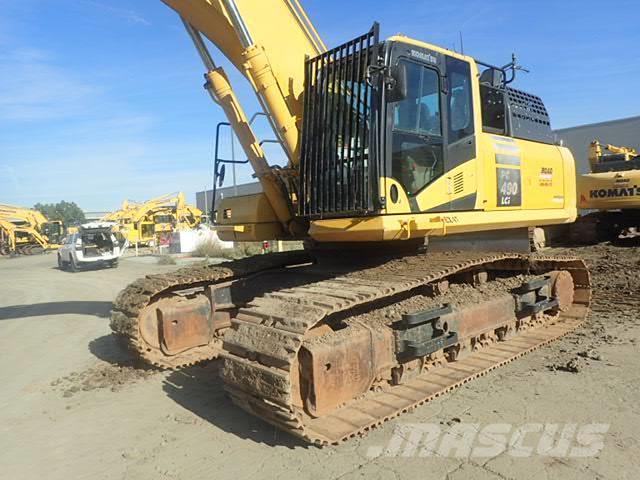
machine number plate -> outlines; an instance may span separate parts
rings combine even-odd
[[[520,169],[497,168],[497,207],[508,207],[521,206],[521,174]]]

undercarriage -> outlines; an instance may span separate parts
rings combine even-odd
[[[434,253],[369,260],[357,259],[357,254],[318,257],[303,251],[252,257],[220,265],[180,270],[170,274],[149,276],[129,286],[117,298],[112,316],[113,331],[124,336],[141,358],[159,367],[175,368],[218,357],[223,359],[222,373],[225,389],[239,407],[305,440],[317,444],[337,443],[365,431],[568,333],[586,318],[590,301],[590,279],[584,263],[577,258],[503,253]]]

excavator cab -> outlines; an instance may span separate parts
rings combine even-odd
[[[63,226],[61,221],[52,221],[43,224],[42,231],[43,233],[51,244],[61,244],[64,235],[64,231]]]
[[[569,153],[556,147],[547,112],[540,98],[509,86],[520,68],[514,60],[500,68],[461,54],[402,36],[395,36],[383,41],[378,40],[378,27],[375,23],[368,33],[306,61],[303,125],[301,140],[299,215],[310,221],[310,237],[320,242],[407,240],[480,229],[461,228],[466,222],[487,221],[484,229],[517,228],[526,236],[526,229],[539,223],[563,223],[575,217],[575,205],[564,189],[572,186],[561,181],[565,172],[572,172],[573,162]],[[545,209],[543,217],[537,212],[527,219],[496,212]]]

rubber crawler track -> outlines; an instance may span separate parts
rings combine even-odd
[[[238,406],[274,425],[309,442],[322,445],[339,443],[351,437],[363,434],[388,420],[546,344],[574,329],[587,317],[591,295],[589,274],[583,262],[577,258],[536,255],[473,253],[444,253],[414,256],[393,260],[376,267],[354,271],[331,278],[257,297],[232,320],[232,328],[224,335],[222,375],[227,393]],[[505,341],[497,343],[423,374],[406,383],[377,392],[372,391],[325,416],[314,420],[293,404],[292,381],[297,373],[295,360],[306,333],[330,315],[341,312],[434,282],[438,282],[458,273],[476,270],[494,270],[530,274],[540,274],[554,270],[566,270],[572,275],[576,291],[573,305],[549,324],[528,330]]]

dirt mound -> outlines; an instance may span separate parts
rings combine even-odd
[[[113,391],[118,391],[126,385],[149,377],[159,372],[149,369],[142,369],[132,365],[123,364],[117,365],[106,364],[93,367],[81,372],[73,372],[69,375],[58,379],[51,383],[51,386],[63,392],[63,397],[70,397],[79,392],[107,388]]]
[[[635,339],[626,332],[640,324],[640,318],[637,313],[640,309],[640,278],[637,274],[640,264],[640,247],[635,245],[603,244],[567,249],[554,249],[554,253],[575,255],[585,260],[591,273],[593,291],[592,312],[585,325],[562,341],[562,346],[551,354],[550,362],[547,366],[550,370],[574,373],[580,373],[593,362],[607,361],[598,351],[598,346],[605,345],[634,343]]]

